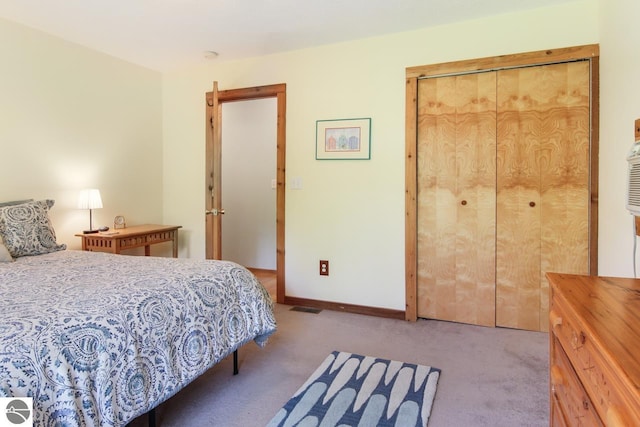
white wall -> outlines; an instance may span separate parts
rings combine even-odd
[[[64,41],[7,21],[0,20],[0,195],[0,201],[28,198],[57,200],[51,214],[59,242],[68,244],[69,248],[80,248],[81,240],[73,235],[89,227],[89,212],[76,209],[78,191],[92,186],[101,190],[104,208],[94,211],[94,225],[112,225],[116,214],[126,215],[128,224],[162,221],[162,83],[160,74]]]
[[[277,102],[275,98],[222,103],[222,205],[226,213],[222,218],[222,257],[248,267],[271,270],[276,270],[276,190],[272,183],[276,176]]]
[[[601,42],[600,133],[599,254],[599,274],[606,276],[633,277],[633,242],[632,217],[625,208],[626,200],[627,170],[626,154],[634,141],[634,120],[640,118],[640,58],[638,54],[640,46],[637,18],[640,14],[640,3],[636,0],[621,0],[609,1],[601,0],[599,9]]]
[[[204,257],[204,98],[216,79],[221,90],[279,83],[287,83],[287,132],[286,253],[286,288],[289,296],[404,310],[404,273],[404,141],[405,69],[410,66],[595,43],[599,42],[598,0],[582,0],[558,6],[417,31],[232,62],[222,62],[224,55],[208,66],[163,75],[164,137],[164,204],[165,222],[184,225],[188,257]],[[315,161],[315,120],[370,116],[372,120],[372,156],[370,161]],[[331,262],[330,277],[318,276],[318,262],[322,258]],[[302,177],[303,190],[291,190],[290,178]],[[603,152],[608,142],[602,141]]]

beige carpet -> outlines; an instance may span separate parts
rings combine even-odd
[[[189,427],[193,426],[240,427],[265,426],[331,351],[337,350],[438,367],[442,370],[429,423],[429,427],[468,426],[548,426],[548,335],[544,333],[472,326],[447,322],[421,320],[415,323],[324,310],[319,314],[291,311],[289,306],[275,305],[278,330],[263,350],[251,342],[239,352],[240,374],[232,376],[232,357],[226,359],[157,409],[157,423],[158,427]],[[142,417],[131,424],[136,427],[147,426],[146,418]]]

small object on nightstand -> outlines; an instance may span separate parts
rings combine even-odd
[[[120,215],[119,215],[114,218],[114,229],[122,229],[126,228],[126,225],[124,216]]]
[[[107,226],[103,226],[97,229],[99,230],[97,231],[101,232],[105,232],[109,230],[109,227]]]

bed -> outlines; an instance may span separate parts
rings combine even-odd
[[[0,324],[0,397],[33,397],[34,426],[122,426],[168,399],[215,364],[251,340],[262,347],[276,328],[272,302],[266,290],[246,268],[232,262],[220,261],[131,256],[69,250],[55,242],[55,235],[42,239],[49,247],[37,254],[18,255],[13,234],[7,227],[6,208],[0,206],[0,234],[13,261],[0,262],[0,309],[3,314]]]

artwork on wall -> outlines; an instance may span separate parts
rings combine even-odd
[[[355,119],[317,120],[316,125],[316,159],[321,160],[368,160],[371,156],[370,138],[371,126],[371,118],[357,118]]]

